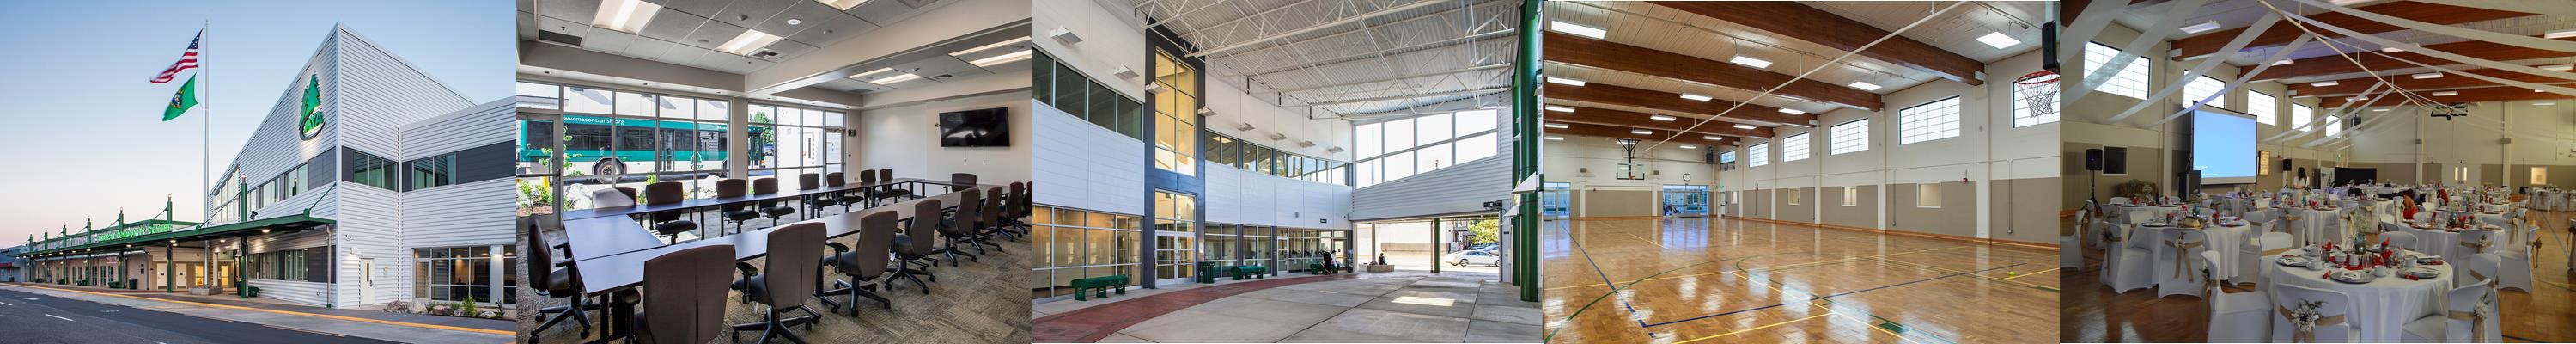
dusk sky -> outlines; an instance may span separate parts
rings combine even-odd
[[[165,195],[176,201],[176,219],[192,222],[202,220],[204,177],[225,167],[336,23],[345,25],[475,101],[509,96],[515,63],[513,4],[505,0],[472,1],[253,1],[136,3],[76,1],[12,2],[0,18],[0,67],[0,115],[13,121],[0,127],[0,151],[8,165],[0,171],[0,247],[20,245],[30,235],[67,226],[78,232],[85,218],[107,227],[122,208],[130,220],[151,217],[163,207]],[[152,84],[148,80],[178,59],[193,34],[212,21],[204,52],[207,67],[186,72],[168,84]],[[184,79],[211,69],[213,74],[201,77],[202,105],[175,121],[160,122],[162,110]],[[212,157],[211,171],[200,171],[208,154]]]

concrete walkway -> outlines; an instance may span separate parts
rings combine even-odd
[[[1101,301],[1052,300],[1037,305],[1039,341],[1156,342],[1250,343],[1255,342],[1416,342],[1439,343],[1523,343],[1540,341],[1540,314],[1534,302],[1517,301],[1515,288],[1493,282],[1491,274],[1399,272],[1315,277],[1287,277],[1145,291]],[[1073,336],[1048,336],[1049,330],[1083,332]]]
[[[0,288],[62,298],[116,306],[175,313],[197,317],[258,324],[305,331],[409,343],[470,343],[485,344],[511,342],[515,324],[503,320],[475,319],[289,305],[239,300],[218,300],[214,298],[184,295],[139,293],[104,293],[59,286],[21,283],[0,283]]]

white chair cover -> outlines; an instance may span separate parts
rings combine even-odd
[[[2380,233],[2380,238],[2388,242],[2393,246],[2409,250],[2421,251],[2417,245],[2417,239],[2413,233],[2397,229],[2388,229]]]
[[[2299,333],[2300,327],[2287,315],[2305,302],[2322,302],[2316,311],[2322,319],[2314,323],[2309,332],[2313,339],[2304,342],[2325,343],[2347,343],[2353,340],[2352,325],[2346,320],[2352,301],[2348,295],[2337,291],[2305,287],[2293,284],[2276,284],[2272,301],[2270,343],[2292,343]]]
[[[2510,226],[2512,233],[2506,236],[2513,239],[2498,240],[2487,251],[2499,259],[2499,274],[2490,276],[2499,280],[2496,287],[2504,289],[2518,289],[2527,293],[2535,290],[2532,273],[2532,262],[2529,244],[2539,230],[2521,225],[2517,222],[2515,226]]]
[[[2199,271],[2207,267],[2195,258],[2200,252],[2211,251],[2206,234],[2198,230],[2168,229],[2155,236],[2160,239],[2155,243],[2163,252],[2154,257],[2154,278],[2158,291],[2157,296],[2180,295],[2201,296],[2203,285],[2208,283]]]
[[[2152,242],[2157,238],[2153,236],[2140,237],[2136,226],[2121,226],[2117,230],[2122,241],[2111,244],[2106,259],[2102,276],[2104,284],[2113,288],[2115,293],[2122,293],[2132,290],[2150,287],[2153,282],[2151,278],[2153,272],[2150,255],[2153,251],[2140,245],[2141,242]]]
[[[2469,263],[2469,258],[2473,255],[2493,251],[2485,247],[2491,247],[2498,238],[2493,231],[2477,230],[2465,230],[2455,233],[2453,242],[2446,244],[2454,246],[2446,248],[2452,254],[2447,254],[2442,257],[2446,264],[2460,266]],[[2454,279],[2463,283],[2474,278]],[[2494,277],[2491,273],[2486,277]]]
[[[2267,294],[2263,292],[2226,293],[2218,285],[2210,285],[2205,291],[2205,298],[2210,302],[2211,314],[2206,341],[2215,343],[2238,342],[2264,342],[2270,331],[2268,317],[2277,317],[2269,310],[2271,303]],[[2204,266],[2217,260],[2218,251],[2203,251],[2200,258]]]
[[[2429,315],[2411,321],[2404,325],[2403,341],[2410,342],[2482,343],[2502,343],[2501,325],[2502,319],[2497,307],[2497,296],[2493,287],[2494,280],[2483,280],[2449,290],[2445,298],[2447,305],[2444,313]]]

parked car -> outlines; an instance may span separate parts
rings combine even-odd
[[[1499,243],[1484,243],[1470,246],[1468,250],[1485,251],[1494,251],[1500,249]]]
[[[1470,250],[1452,252],[1446,255],[1443,260],[1449,262],[1454,266],[1463,266],[1472,264],[1499,266],[1499,255],[1493,251],[1487,250]]]

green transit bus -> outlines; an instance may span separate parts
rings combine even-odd
[[[612,175],[645,171],[690,171],[721,170],[726,156],[726,124],[683,121],[668,121],[577,115],[562,115],[562,137],[554,137],[553,123],[544,121],[522,121],[521,142],[562,142],[568,171],[585,171],[593,175]],[[518,162],[531,163],[548,158],[547,147],[522,144]],[[755,139],[765,134],[767,127],[749,127],[749,135]],[[754,164],[763,164],[766,154],[753,154]]]

